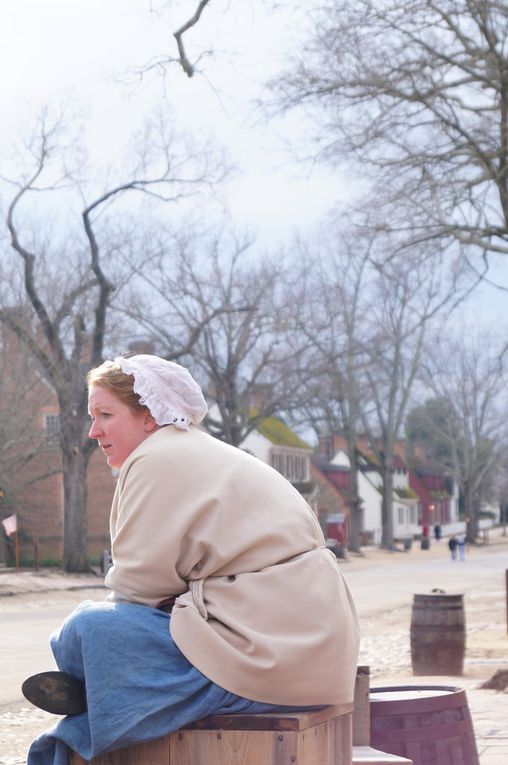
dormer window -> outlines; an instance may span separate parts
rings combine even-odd
[[[272,449],[271,456],[271,465],[288,480],[292,483],[301,483],[309,481],[310,477],[309,453],[301,450],[280,447]]]

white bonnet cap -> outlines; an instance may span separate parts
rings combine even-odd
[[[148,407],[157,424],[162,425],[171,424],[180,429],[188,430],[190,424],[197,425],[206,415],[208,408],[201,389],[187,369],[175,363],[150,354],[140,354],[127,358],[119,357],[115,358],[123,373],[134,376],[133,391],[140,396],[140,403]]]

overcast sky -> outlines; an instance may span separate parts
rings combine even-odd
[[[338,197],[347,195],[345,180],[338,172],[292,163],[283,143],[301,133],[297,115],[277,124],[261,124],[251,103],[259,91],[256,82],[274,72],[288,49],[293,12],[268,12],[262,0],[232,2],[214,0],[197,26],[186,35],[185,42],[191,60],[212,41],[217,54],[200,65],[206,76],[186,77],[175,64],[164,84],[180,128],[202,134],[214,134],[243,170],[229,186],[228,201],[236,224],[256,232],[262,244],[273,245],[287,241],[298,227],[307,231]],[[67,103],[67,108],[86,110],[90,146],[97,163],[105,162],[124,146],[128,136],[163,99],[163,82],[158,76],[147,77],[137,87],[120,81],[121,76],[151,60],[156,54],[177,53],[171,33],[198,4],[185,0],[185,12],[171,20],[148,11],[164,4],[143,0],[18,0],[0,5],[1,57],[2,62],[0,136],[4,147],[24,129],[42,106]]]
[[[164,81],[153,75],[136,86],[125,81],[125,75],[161,54],[176,54],[172,33],[198,4],[185,0],[185,11],[171,20],[148,11],[164,5],[163,0],[19,0],[0,4],[0,60],[3,72],[0,81],[0,143],[6,153],[14,139],[27,129],[41,107],[67,104],[67,110],[81,110],[86,117],[88,146],[97,168],[123,151],[129,136],[142,122],[145,116],[160,105],[166,92],[180,129],[213,136],[225,145],[243,172],[229,184],[227,196],[234,223],[256,234],[261,245],[272,248],[289,243],[295,231],[309,232],[336,200],[346,200],[355,186],[355,177],[341,171],[291,162],[284,142],[305,135],[297,114],[279,123],[261,123],[252,105],[259,92],[259,81],[275,72],[291,47],[291,37],[298,21],[291,3],[277,13],[268,10],[263,0],[214,0],[206,9],[199,24],[184,38],[190,59],[213,43],[216,50],[215,58],[204,60],[200,65],[206,76],[186,77],[176,64]],[[485,286],[468,306],[466,312],[504,320],[506,294]],[[508,262],[502,259],[493,273],[493,279],[508,285]]]

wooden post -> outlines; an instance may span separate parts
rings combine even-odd
[[[34,564],[35,572],[38,573],[39,571],[39,565],[40,561],[39,556],[39,541],[36,537],[33,541],[34,555]]]
[[[19,544],[19,538],[17,529],[16,528],[15,535],[15,559],[16,571],[18,574],[20,566]]]
[[[357,666],[357,672],[355,684],[354,697],[353,726],[353,745],[358,746],[368,746],[370,743],[370,707],[369,703],[370,683],[370,666]]]

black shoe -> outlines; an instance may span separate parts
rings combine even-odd
[[[36,706],[52,714],[65,715],[75,715],[85,712],[87,708],[85,684],[75,677],[67,673],[58,671],[48,671],[28,677],[22,684],[22,691],[26,699]]]

